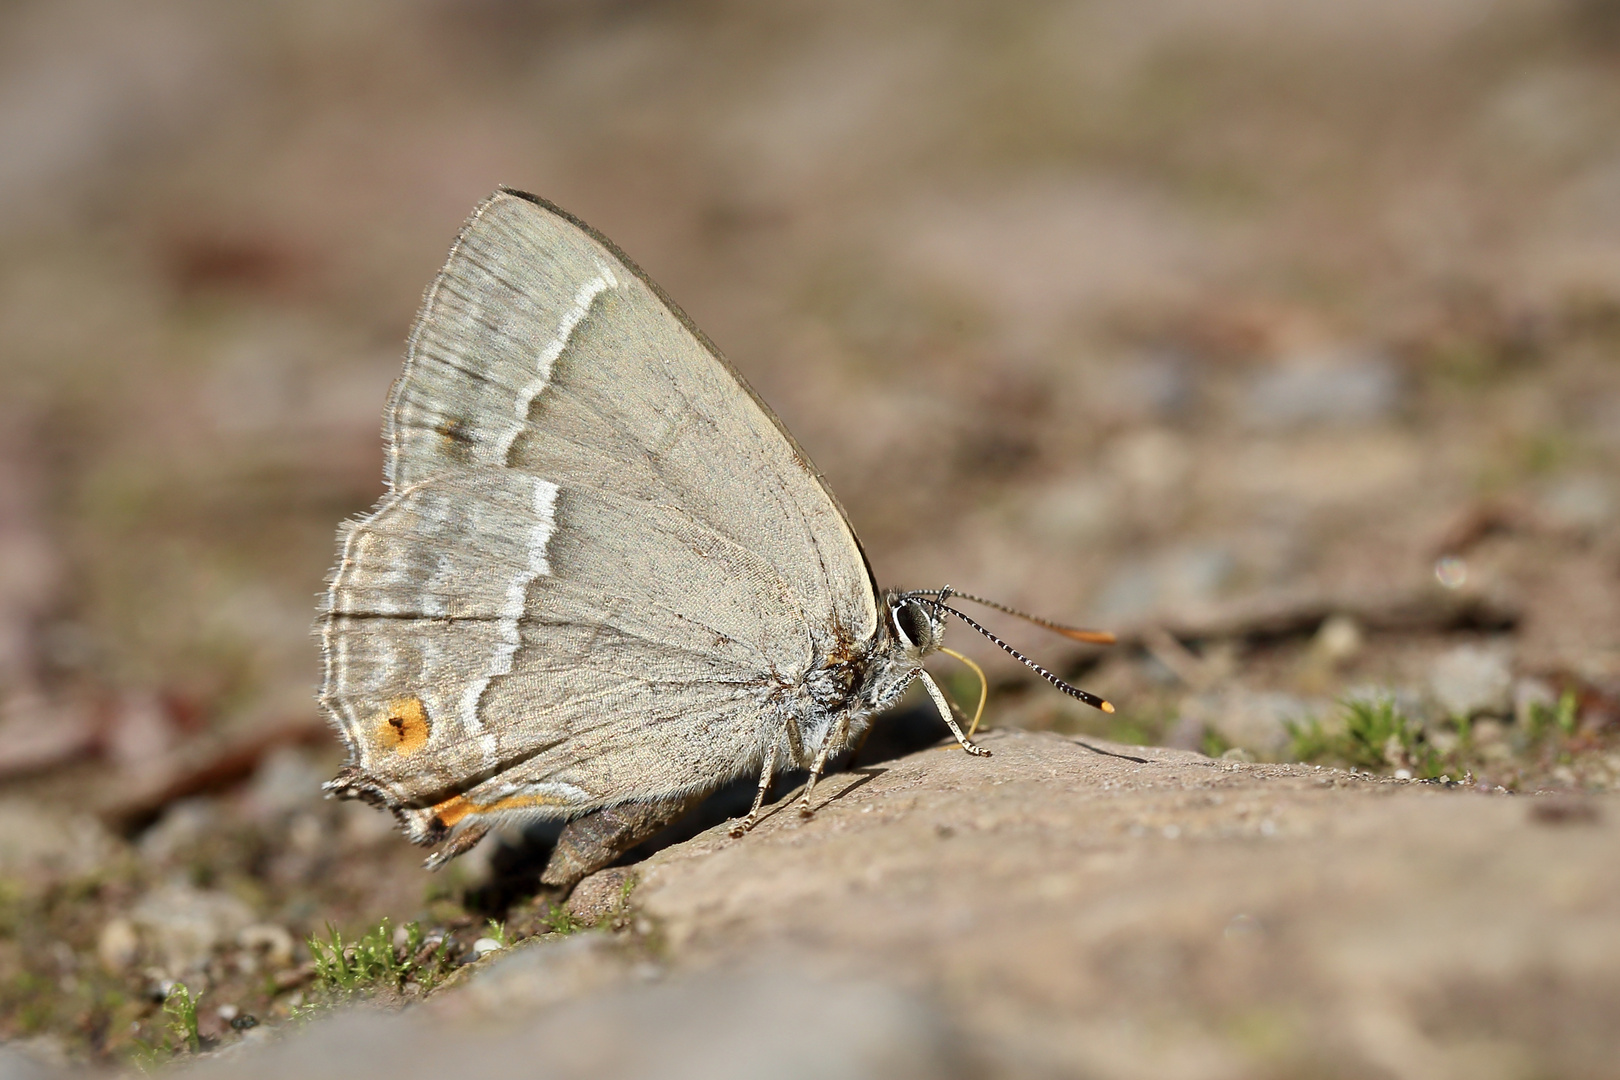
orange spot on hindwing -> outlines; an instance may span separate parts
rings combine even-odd
[[[387,712],[377,729],[380,744],[404,756],[414,753],[427,744],[431,729],[422,699],[416,697],[393,698],[388,704]]]

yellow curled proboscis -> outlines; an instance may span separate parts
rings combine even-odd
[[[986,705],[988,693],[988,685],[987,678],[981,667],[968,657],[952,649],[941,646],[940,651],[966,664],[978,677],[980,684],[980,699],[966,737],[971,739],[980,723]]]

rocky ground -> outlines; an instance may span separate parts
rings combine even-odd
[[[1045,733],[993,732],[988,761],[948,748],[924,750],[836,776],[807,822],[786,801],[748,838],[732,840],[721,825],[632,867],[599,872],[575,892],[572,923],[467,963],[402,1015],[392,979],[368,1007],[329,999],[293,1023],[229,1038],[192,1076],[431,1077],[455,1069],[547,1076],[744,1076],[1449,1077],[1611,1077],[1620,1046],[1620,832],[1613,800],[1566,795],[1513,796],[1490,785],[1405,781],[1318,767],[1256,765]]]
[[[559,1073],[776,1071],[1015,1075],[1604,1075],[1616,996],[1613,792],[1620,769],[1620,19],[1610,0],[1130,0],[633,3],[502,0],[259,4],[22,0],[0,6],[0,1030],[8,1068],[273,1070],[553,1061]],[[1054,692],[983,642],[950,637],[990,672],[989,761],[937,750],[938,721],[908,706],[889,719],[807,824],[782,811],[740,843],[715,829],[748,793],[734,790],[558,907],[534,889],[548,836],[504,837],[432,876],[375,810],[318,798],[339,757],[311,698],[318,663],[307,631],[338,523],[380,494],[379,416],[414,306],[466,211],[500,182],[544,193],[616,238],[727,352],[829,475],[885,585],[952,586],[1121,635],[1114,649],[1079,646],[997,617],[997,632],[1120,708],[1107,717]],[[935,670],[966,709],[979,686],[945,661]]]

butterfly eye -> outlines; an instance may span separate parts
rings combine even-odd
[[[892,607],[891,614],[897,633],[906,645],[916,647],[932,641],[934,635],[933,626],[922,605],[914,602],[906,602]]]

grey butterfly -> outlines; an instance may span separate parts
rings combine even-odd
[[[326,669],[320,700],[346,745],[348,760],[327,791],[390,808],[414,843],[443,845],[428,865],[442,864],[504,821],[570,820],[545,879],[565,886],[665,824],[719,785],[745,774],[759,777],[758,798],[733,835],[754,825],[775,772],[795,765],[811,772],[800,806],[807,810],[817,776],[918,678],[962,747],[978,755],[922,661],[941,644],[949,593],[881,593],[840,505],[782,424],[678,308],[611,242],[559,208],[526,193],[501,189],[473,211],[425,298],[385,414],[387,492],[371,513],[340,528],[340,555],[316,621]],[[1026,661],[1058,685],[1101,708],[1107,705]]]

